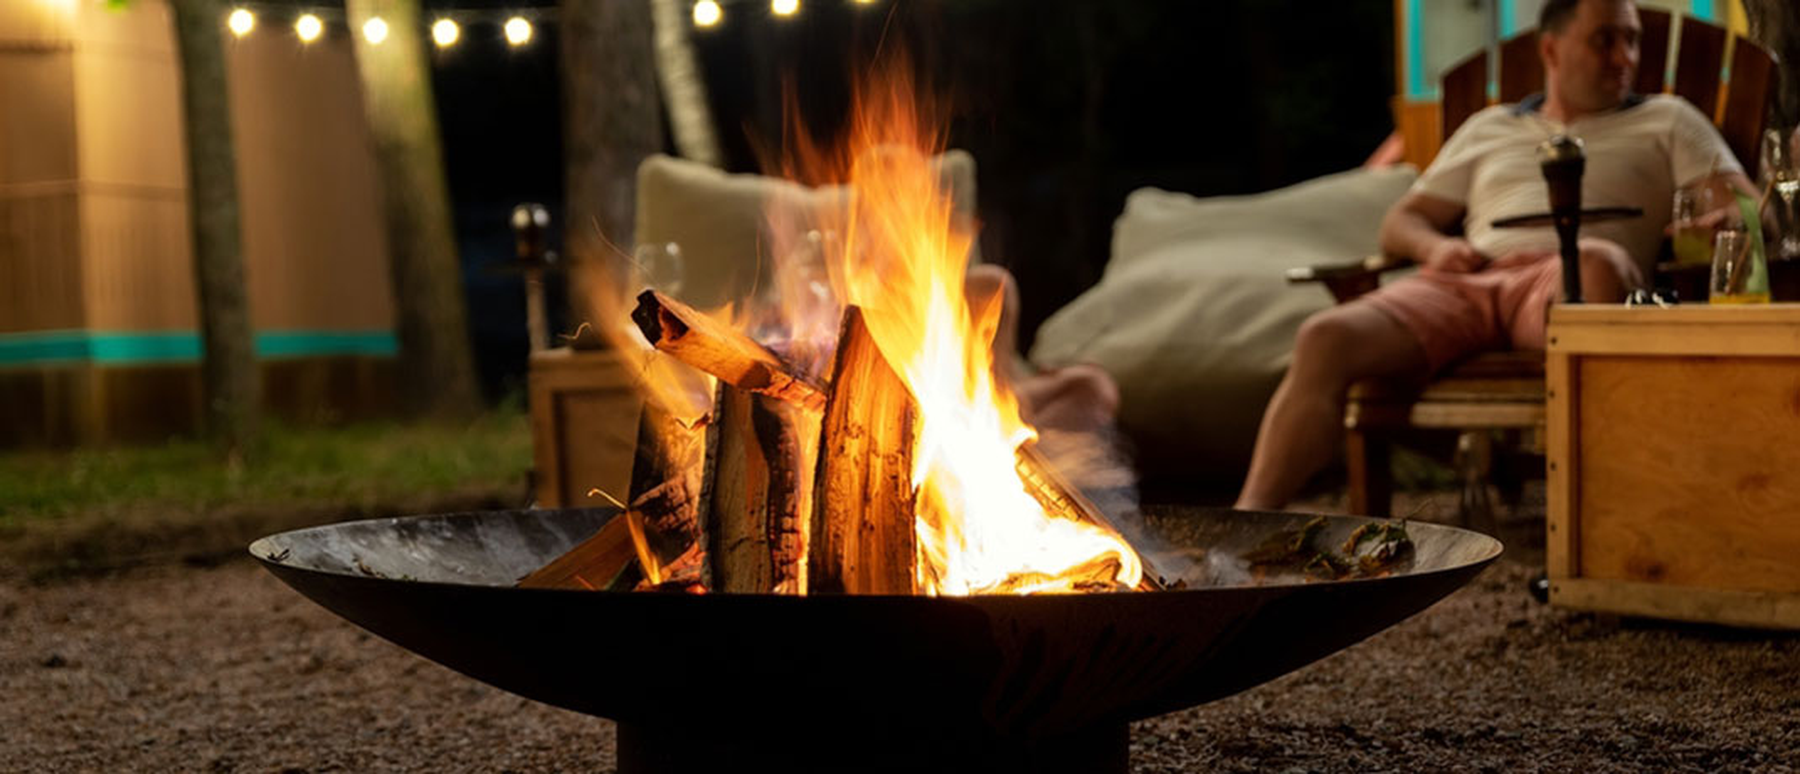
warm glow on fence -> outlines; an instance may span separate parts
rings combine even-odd
[[[310,12],[299,17],[296,21],[294,27],[296,34],[303,43],[310,43],[319,38],[323,31],[323,24],[319,17]]]
[[[799,9],[799,0],[772,0],[771,5],[771,9],[776,15],[785,17],[794,15]]]
[[[241,38],[253,30],[255,25],[255,17],[253,13],[242,8],[232,10],[227,19],[227,26],[233,35]]]
[[[387,39],[389,31],[387,23],[379,17],[372,17],[362,26],[362,31],[365,38],[371,45],[378,45]]]
[[[716,25],[722,17],[722,11],[720,5],[714,0],[701,0],[693,5],[693,19],[696,26],[701,27],[711,27]]]
[[[509,44],[515,46],[520,46],[529,42],[533,33],[531,24],[523,17],[513,16],[506,21],[503,28],[506,39]]]
[[[450,46],[456,43],[460,35],[460,29],[455,21],[448,19],[439,19],[431,26],[431,34],[435,44],[441,48]]]

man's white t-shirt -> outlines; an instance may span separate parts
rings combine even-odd
[[[1558,240],[1552,227],[1497,229],[1491,225],[1497,219],[1548,211],[1548,190],[1535,152],[1543,141],[1560,132],[1582,139],[1586,157],[1582,188],[1582,207],[1636,206],[1644,209],[1644,217],[1581,226],[1580,235],[1604,238],[1619,244],[1647,270],[1653,261],[1671,217],[1673,191],[1709,175],[1743,170],[1709,120],[1683,98],[1658,94],[1615,111],[1582,117],[1565,126],[1549,120],[1527,103],[1490,106],[1469,118],[1452,136],[1412,189],[1465,206],[1465,237],[1479,251],[1494,259],[1522,250],[1557,250]]]

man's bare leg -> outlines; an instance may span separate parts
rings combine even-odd
[[[1235,508],[1268,511],[1286,506],[1302,485],[1331,459],[1341,439],[1345,395],[1349,385],[1359,379],[1380,376],[1427,376],[1428,364],[1423,348],[1409,331],[1396,320],[1368,303],[1351,302],[1315,314],[1303,324],[1297,337],[1292,362],[1263,417],[1246,482]]]

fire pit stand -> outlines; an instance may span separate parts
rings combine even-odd
[[[614,515],[610,510],[532,510],[373,520],[317,527],[262,538],[249,549],[273,573],[306,596],[368,630],[462,673],[525,697],[618,721],[620,772],[749,770],[824,771],[1126,771],[1128,723],[1237,693],[1340,650],[1428,606],[1466,582],[1501,553],[1497,540],[1437,524],[1409,524],[1414,555],[1385,577],[1335,581],[1248,577],[1241,556],[1276,532],[1298,528],[1311,516],[1195,509],[1148,523],[1153,539],[1186,549],[1188,589],[1175,591],[1069,595],[963,597],[621,593],[514,588],[515,580],[571,548]],[[1319,543],[1337,544],[1370,518],[1329,516]]]

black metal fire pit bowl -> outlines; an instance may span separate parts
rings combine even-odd
[[[1468,581],[1502,552],[1499,542],[1482,534],[1432,524],[1409,524],[1415,554],[1387,577],[1337,581],[1247,577],[1241,555],[1277,531],[1297,528],[1312,516],[1196,508],[1148,522],[1149,532],[1195,559],[1186,590],[1147,593],[965,597],[706,595],[517,589],[512,584],[596,531],[614,510],[504,511],[361,521],[293,531],[258,539],[249,550],[286,584],[359,626],[459,672],[533,700],[618,721],[618,767],[622,773],[699,771],[1124,772],[1128,764],[1128,723],[1235,694],[1343,649],[1427,607]],[[1369,518],[1332,516],[1320,537],[1334,546]]]

